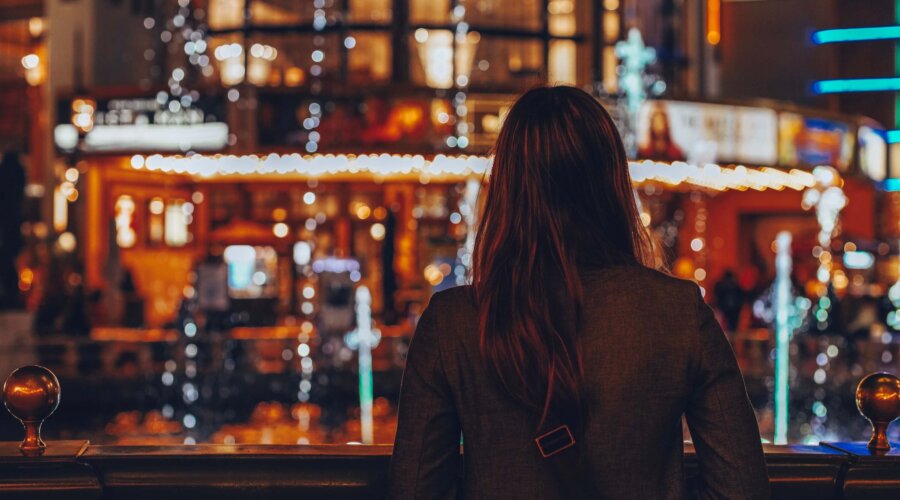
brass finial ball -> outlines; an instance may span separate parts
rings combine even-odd
[[[863,378],[859,384],[856,393],[857,408],[873,425],[873,434],[868,446],[871,451],[885,451],[890,449],[890,444],[887,439],[886,433],[888,425],[894,420],[900,416],[900,378],[890,374],[881,372],[871,374]]]
[[[3,388],[3,400],[6,407],[12,415],[21,421],[25,428],[26,436],[20,448],[26,455],[38,455],[42,453],[45,447],[40,435],[40,429],[42,422],[55,411],[60,401],[60,385],[58,379],[49,369],[40,366],[32,365],[19,368],[12,372],[5,382]]]
[[[18,419],[24,421],[33,421],[44,420],[52,414],[58,406],[60,398],[60,385],[56,376],[48,369],[40,366],[32,365],[19,368],[12,372],[5,382],[3,390],[4,403],[8,410]]]

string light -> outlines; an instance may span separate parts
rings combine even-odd
[[[243,61],[243,50],[242,45],[235,43],[218,46],[214,52],[215,59],[219,62],[220,74],[220,79],[225,86],[233,86],[242,82],[246,74],[246,70]]]
[[[257,43],[250,48],[249,55],[250,55],[246,72],[247,79],[251,84],[259,86],[265,85],[269,79],[272,64],[278,55],[278,50],[271,46]]]
[[[309,117],[303,120],[303,126],[307,131],[307,141],[305,147],[306,153],[315,153],[318,149],[318,145],[321,138],[320,134],[317,130],[321,123],[322,115],[322,105],[319,101],[318,96],[321,92],[322,80],[326,55],[323,49],[326,39],[319,33],[328,26],[328,20],[326,16],[324,0],[313,0],[314,13],[313,20],[313,29],[317,32],[313,37],[313,49],[310,54],[310,62],[309,73],[311,77],[310,90],[313,97],[308,107]]]
[[[458,249],[457,255],[459,260],[459,265],[455,267],[455,280],[457,285],[464,285],[468,278],[471,266],[477,229],[477,223],[476,219],[477,209],[476,205],[481,187],[481,182],[475,178],[471,178],[466,181],[465,187],[459,200],[459,213],[451,214],[451,222],[453,222],[453,216],[456,214],[460,221],[464,221],[466,228],[466,239],[464,245]]]
[[[833,238],[839,231],[839,215],[847,203],[847,198],[842,189],[843,181],[837,171],[831,167],[819,166],[814,169],[812,173],[816,183],[803,193],[802,206],[804,210],[815,209],[816,216],[820,229],[817,239],[819,244],[813,252],[820,262],[816,275],[819,283],[816,289],[816,296],[811,309],[811,328],[815,331],[826,332],[836,327],[832,313],[835,307],[836,297],[832,294],[833,286],[832,278],[833,256],[831,252]],[[819,430],[827,419],[827,408],[823,392],[815,394],[815,401],[813,405],[815,417],[810,421],[816,434],[822,434]],[[831,366],[827,351],[818,353],[817,360],[818,368],[814,375],[814,381],[821,386],[828,381]],[[819,349],[826,347],[820,343]]]
[[[81,133],[86,133],[92,130],[94,126],[94,115],[96,108],[96,103],[93,99],[87,98],[77,98],[73,100],[71,107],[71,122]]]
[[[205,14],[204,9],[194,7],[191,0],[177,0],[177,8],[169,19],[159,23],[152,17],[145,18],[142,25],[148,30],[161,29],[160,38],[166,44],[176,44],[169,52],[173,54],[181,53],[186,59],[174,64],[166,82],[169,90],[157,92],[158,113],[167,116],[170,121],[189,119],[199,113],[194,106],[200,98],[199,91],[189,89],[197,70],[205,77],[211,76],[213,71],[208,52],[211,48],[205,39],[205,27],[200,21]],[[109,142],[124,141],[131,143],[142,143],[154,150],[159,141],[166,142],[163,137],[167,131],[160,129],[149,137],[122,137],[132,131],[119,131],[105,128],[85,138],[88,144],[100,147]],[[207,129],[189,141],[185,140],[180,149],[187,151],[197,147],[204,148],[217,148],[222,146],[224,127],[218,126],[215,131],[204,124],[193,124]],[[241,54],[242,48],[237,44],[216,47],[214,57],[221,62],[233,53]],[[234,67],[227,71],[224,67],[221,71],[223,81],[234,77]],[[148,62],[156,57],[156,51],[148,49],[144,57]],[[239,78],[243,79],[243,64],[241,63]]]
[[[474,32],[470,33],[468,24],[465,20],[466,9],[464,0],[460,0],[458,4],[453,8],[451,19],[455,23],[454,46],[454,63],[455,73],[453,83],[457,90],[453,99],[453,106],[456,116],[456,136],[447,137],[447,146],[462,149],[468,148],[470,126],[468,120],[467,91],[469,83],[469,77],[476,46],[480,38],[479,34]]]
[[[21,59],[21,63],[25,71],[25,77],[28,84],[32,86],[40,85],[44,80],[45,74],[45,70],[41,63],[41,59],[37,54],[31,53],[25,56]]]
[[[155,155],[142,159],[131,159],[132,168],[204,177],[261,174],[299,174],[312,177],[367,173],[375,175],[450,175],[467,176],[487,173],[491,162],[489,158],[478,156],[451,156],[439,155],[428,161],[422,155],[333,155],[329,154],[305,155],[294,154],[284,155],[271,154],[267,156],[207,156],[203,155],[181,156],[169,156]]]
[[[297,174],[311,177],[368,174],[377,176],[400,175],[425,176],[467,176],[489,174],[492,157],[473,155],[436,155],[430,160],[421,155],[364,154],[314,154],[302,155],[295,153],[283,155],[273,154],[265,156],[203,155],[197,154],[189,156],[135,155],[128,162],[133,169],[206,177],[249,175]],[[754,168],[740,165],[732,167],[710,164],[699,166],[681,162],[667,163],[646,160],[630,162],[630,172],[634,184],[657,183],[672,186],[686,186],[716,191],[739,190],[803,190],[816,186],[816,179],[811,172],[795,169],[788,171],[767,167]]]
[[[708,247],[706,244],[706,234],[708,213],[705,196],[699,192],[692,192],[690,196],[691,202],[695,205],[694,232],[695,237],[690,241],[690,247],[693,253],[694,268],[693,277],[701,287],[707,276],[706,267],[708,263]]]
[[[752,168],[741,165],[729,167],[712,164],[700,166],[683,162],[665,163],[647,160],[638,162],[630,162],[631,177],[635,183],[654,182],[675,186],[686,184],[715,191],[738,190],[746,190],[750,189],[760,191],[767,189],[781,190],[788,189],[799,191],[814,186],[816,181],[812,173],[796,169],[785,171],[768,167]]]
[[[805,211],[814,208],[820,228],[817,240],[822,251],[817,257],[821,263],[817,272],[817,277],[821,284],[819,288],[820,302],[823,298],[827,299],[827,293],[826,286],[831,280],[832,259],[831,246],[832,239],[838,229],[838,221],[840,213],[847,203],[847,199],[842,189],[843,181],[835,169],[829,167],[819,166],[814,169],[812,175],[815,182],[803,193],[802,206]],[[824,329],[828,323],[827,319],[829,307],[822,306],[818,324]]]

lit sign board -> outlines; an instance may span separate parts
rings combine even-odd
[[[887,176],[887,142],[884,135],[884,131],[877,130],[867,126],[860,126],[858,132],[858,138],[860,150],[859,157],[860,167],[863,173],[873,180],[878,181],[884,180]]]
[[[847,171],[851,164],[853,155],[854,139],[850,131],[850,124],[792,113],[780,113],[779,118],[779,164],[789,167],[814,167],[820,165],[830,165],[841,171]]]
[[[646,102],[640,109],[637,121],[638,143],[638,158],[667,161],[687,161],[693,164],[732,162],[756,165],[775,165],[777,158],[777,114],[772,109],[690,102],[657,100]]]
[[[170,100],[168,94],[162,93],[156,98],[133,98],[98,100],[80,99],[60,101],[58,108],[58,123],[54,130],[54,141],[57,147],[64,151],[105,152],[162,152],[215,151],[223,149],[227,145],[229,133],[227,125],[219,120],[224,116],[224,108],[215,101]]]

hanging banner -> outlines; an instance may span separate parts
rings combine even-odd
[[[883,181],[887,176],[887,142],[884,135],[885,131],[866,126],[860,126],[858,130],[859,152],[859,162],[861,171],[871,179],[877,181]]]
[[[658,100],[645,102],[637,115],[638,158],[665,161],[687,161],[695,164],[718,163],[745,163],[751,165],[776,165],[778,157],[777,139],[778,121],[777,113],[771,109],[691,102]]]

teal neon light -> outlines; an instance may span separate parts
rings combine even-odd
[[[812,89],[815,94],[849,93],[856,92],[900,91],[900,77],[890,77],[886,78],[874,78],[846,79],[826,80],[818,81],[813,84]]]
[[[900,26],[883,26],[881,27],[868,27],[824,30],[813,33],[812,39],[815,44],[821,44],[864,41],[889,40],[900,39]]]
[[[895,75],[900,76],[900,42],[895,42],[894,47],[894,55]],[[900,128],[900,94],[895,94],[895,111],[894,126]],[[900,0],[895,0],[895,23],[900,24]]]
[[[892,179],[887,179],[882,182],[881,186],[884,191],[889,192],[896,192],[900,191],[900,179],[894,178],[890,178]]]
[[[900,130],[890,130],[886,132],[886,141],[891,144],[900,143]]]

